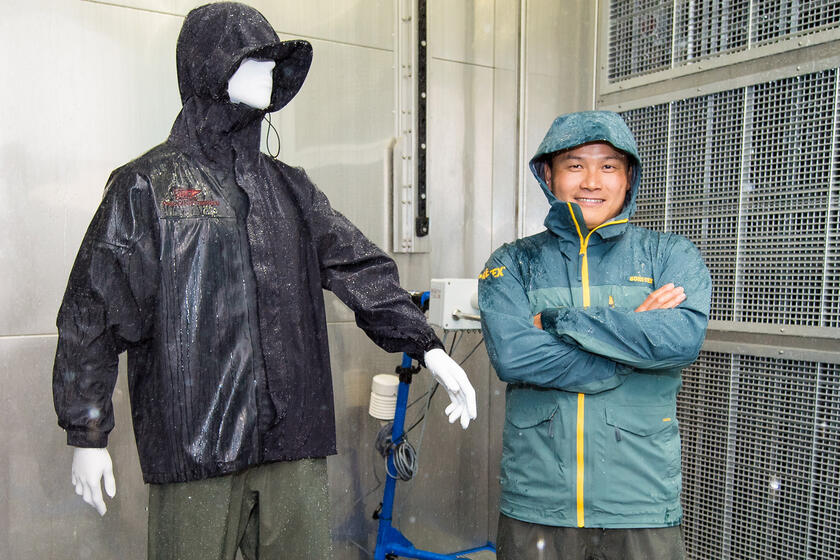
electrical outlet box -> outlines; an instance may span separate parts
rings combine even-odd
[[[477,278],[444,278],[444,279],[431,279],[429,307],[429,322],[446,330],[476,330],[481,329],[477,299]]]

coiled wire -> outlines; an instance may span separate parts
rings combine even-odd
[[[392,441],[392,437],[393,423],[388,423],[380,429],[377,435],[375,445],[377,450],[386,460],[386,474],[392,478],[399,478],[400,480],[407,481],[411,480],[417,471],[417,455],[415,450],[411,443],[403,436],[395,446]],[[393,456],[393,462],[395,473],[391,473],[388,468],[387,457],[392,450]]]

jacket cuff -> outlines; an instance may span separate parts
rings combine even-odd
[[[436,348],[445,349],[443,344],[430,328],[429,332],[416,341],[415,350],[405,351],[410,357],[419,362],[422,367],[425,367],[424,356],[425,352]]]
[[[85,448],[102,448],[107,447],[108,439],[108,433],[83,430],[73,430],[67,429],[67,443],[69,446]]]
[[[550,308],[541,312],[540,316],[543,330],[548,331],[556,331],[557,329],[558,322],[562,321],[562,315],[564,314],[565,310],[561,308]]]

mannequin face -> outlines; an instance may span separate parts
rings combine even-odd
[[[228,94],[231,102],[244,104],[257,109],[265,109],[270,105],[273,86],[273,79],[272,72],[276,62],[269,60],[262,60],[250,58],[245,58],[237,70],[230,79],[228,85]]]

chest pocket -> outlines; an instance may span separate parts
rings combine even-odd
[[[634,309],[643,303],[645,299],[653,290],[652,284],[642,283],[626,286],[606,286],[593,289],[593,305],[619,308]]]

